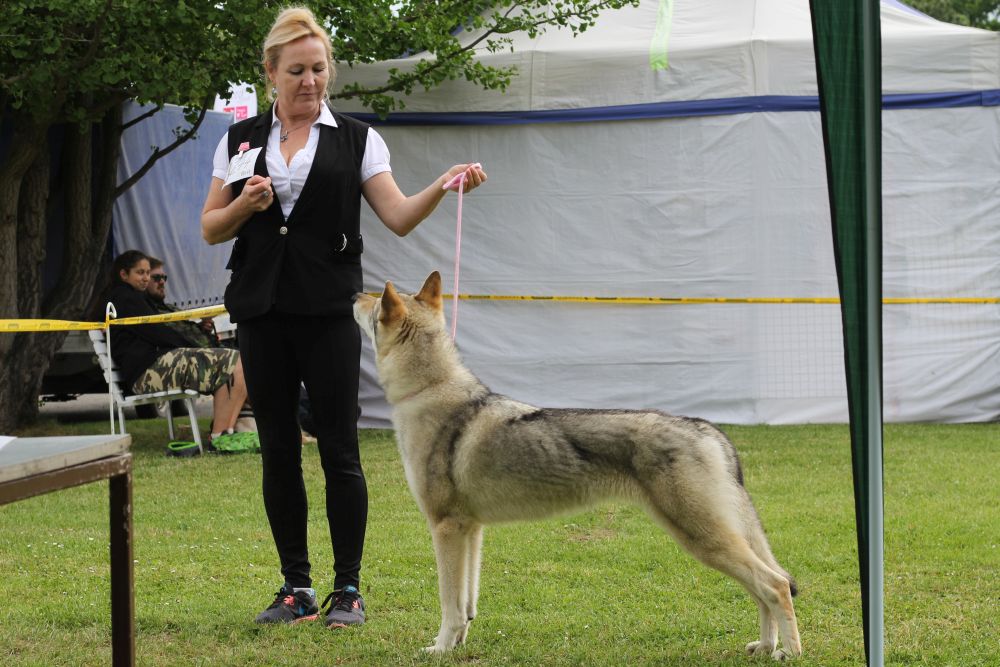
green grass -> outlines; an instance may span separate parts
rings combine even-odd
[[[433,553],[426,526],[408,492],[391,432],[363,432],[362,451],[370,492],[370,514],[362,588],[369,608],[369,624],[356,630],[329,632],[320,624],[259,628],[250,622],[280,584],[276,558],[260,499],[260,458],[254,455],[177,460],[162,456],[167,432],[162,420],[133,421],[136,641],[139,665],[724,665],[769,664],[743,656],[741,647],[756,636],[756,608],[737,584],[689,558],[635,507],[613,504],[543,522],[487,528],[479,615],[464,646],[443,660],[422,655],[420,648],[431,643],[439,621]],[[969,666],[1000,665],[1000,517],[997,487],[1000,424],[969,425],[888,425],[885,432],[886,550],[886,665]],[[798,580],[797,612],[805,653],[797,665],[864,665],[848,431],[843,425],[781,427],[727,427],[743,458],[746,478],[779,560]],[[3,665],[110,665],[107,484],[101,482],[0,507],[0,659]],[[315,586],[324,596],[331,586],[331,550],[322,499],[323,482],[315,446],[306,445],[304,465],[311,501],[310,528]],[[20,434],[105,433],[107,423],[61,424],[49,421]]]

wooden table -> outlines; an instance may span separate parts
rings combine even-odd
[[[108,478],[110,489],[110,559],[111,581],[112,662],[115,667],[132,667],[135,661],[132,526],[132,457],[128,450],[132,437],[126,434],[84,436],[15,438],[0,449],[0,505]]]

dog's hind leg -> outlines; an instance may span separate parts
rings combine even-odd
[[[754,656],[771,654],[777,646],[777,625],[766,603],[752,594],[758,607],[760,627],[760,640],[751,642],[746,645],[746,651],[748,655]]]
[[[801,645],[792,600],[790,585],[787,578],[773,569],[755,554],[746,542],[734,536],[734,540],[722,545],[717,544],[706,550],[691,550],[700,560],[739,581],[757,602],[760,616],[760,643],[752,649],[754,654],[764,653],[768,648],[773,659],[780,660],[801,655]],[[775,621],[781,638],[782,648],[776,648],[774,640],[774,629]],[[748,652],[754,644],[749,644],[747,648]]]
[[[479,589],[479,581],[481,566],[481,554],[483,534],[483,525],[476,525],[469,532],[467,539],[467,580],[468,584],[467,595],[467,618],[470,623],[476,617]]]
[[[668,511],[672,504],[658,502],[655,494],[649,494],[648,511],[686,549],[700,561],[736,579],[748,592],[758,605],[761,626],[759,643],[747,645],[747,650],[757,654],[768,649],[773,659],[782,660],[802,654],[793,606],[789,579],[771,567],[755,553],[748,541],[721,516],[687,511],[687,516],[699,515],[699,523],[682,526],[683,515],[679,510]],[[783,644],[783,648],[777,648],[774,639],[775,621]]]
[[[739,515],[743,521],[747,543],[752,550],[773,572],[777,572],[787,582],[789,595],[786,599],[783,593],[785,589],[779,582],[778,586],[782,591],[779,610],[773,610],[767,603],[766,599],[757,599],[760,612],[761,635],[759,641],[748,644],[746,648],[751,655],[770,653],[779,660],[783,650],[795,656],[802,652],[791,598],[797,594],[797,586],[793,577],[780,566],[772,552],[758,515],[748,493],[742,488],[742,510]],[[776,629],[781,626],[783,649],[776,651],[777,645]]]
[[[425,651],[441,654],[464,642],[468,626],[469,582],[469,552],[468,548],[469,534],[472,528],[467,522],[452,518],[446,518],[431,524],[431,530],[437,564],[439,593],[442,617],[440,629],[433,646],[427,647]]]

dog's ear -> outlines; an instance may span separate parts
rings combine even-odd
[[[395,289],[391,281],[387,281],[381,298],[381,311],[379,317],[380,322],[385,324],[391,321],[400,319],[406,315],[406,309],[404,303]]]
[[[442,311],[442,286],[440,272],[434,271],[428,277],[415,299],[425,304],[438,311]]]

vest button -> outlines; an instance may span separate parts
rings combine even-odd
[[[281,226],[279,229],[279,233],[282,235],[286,235],[288,233],[288,229],[287,226]]]

